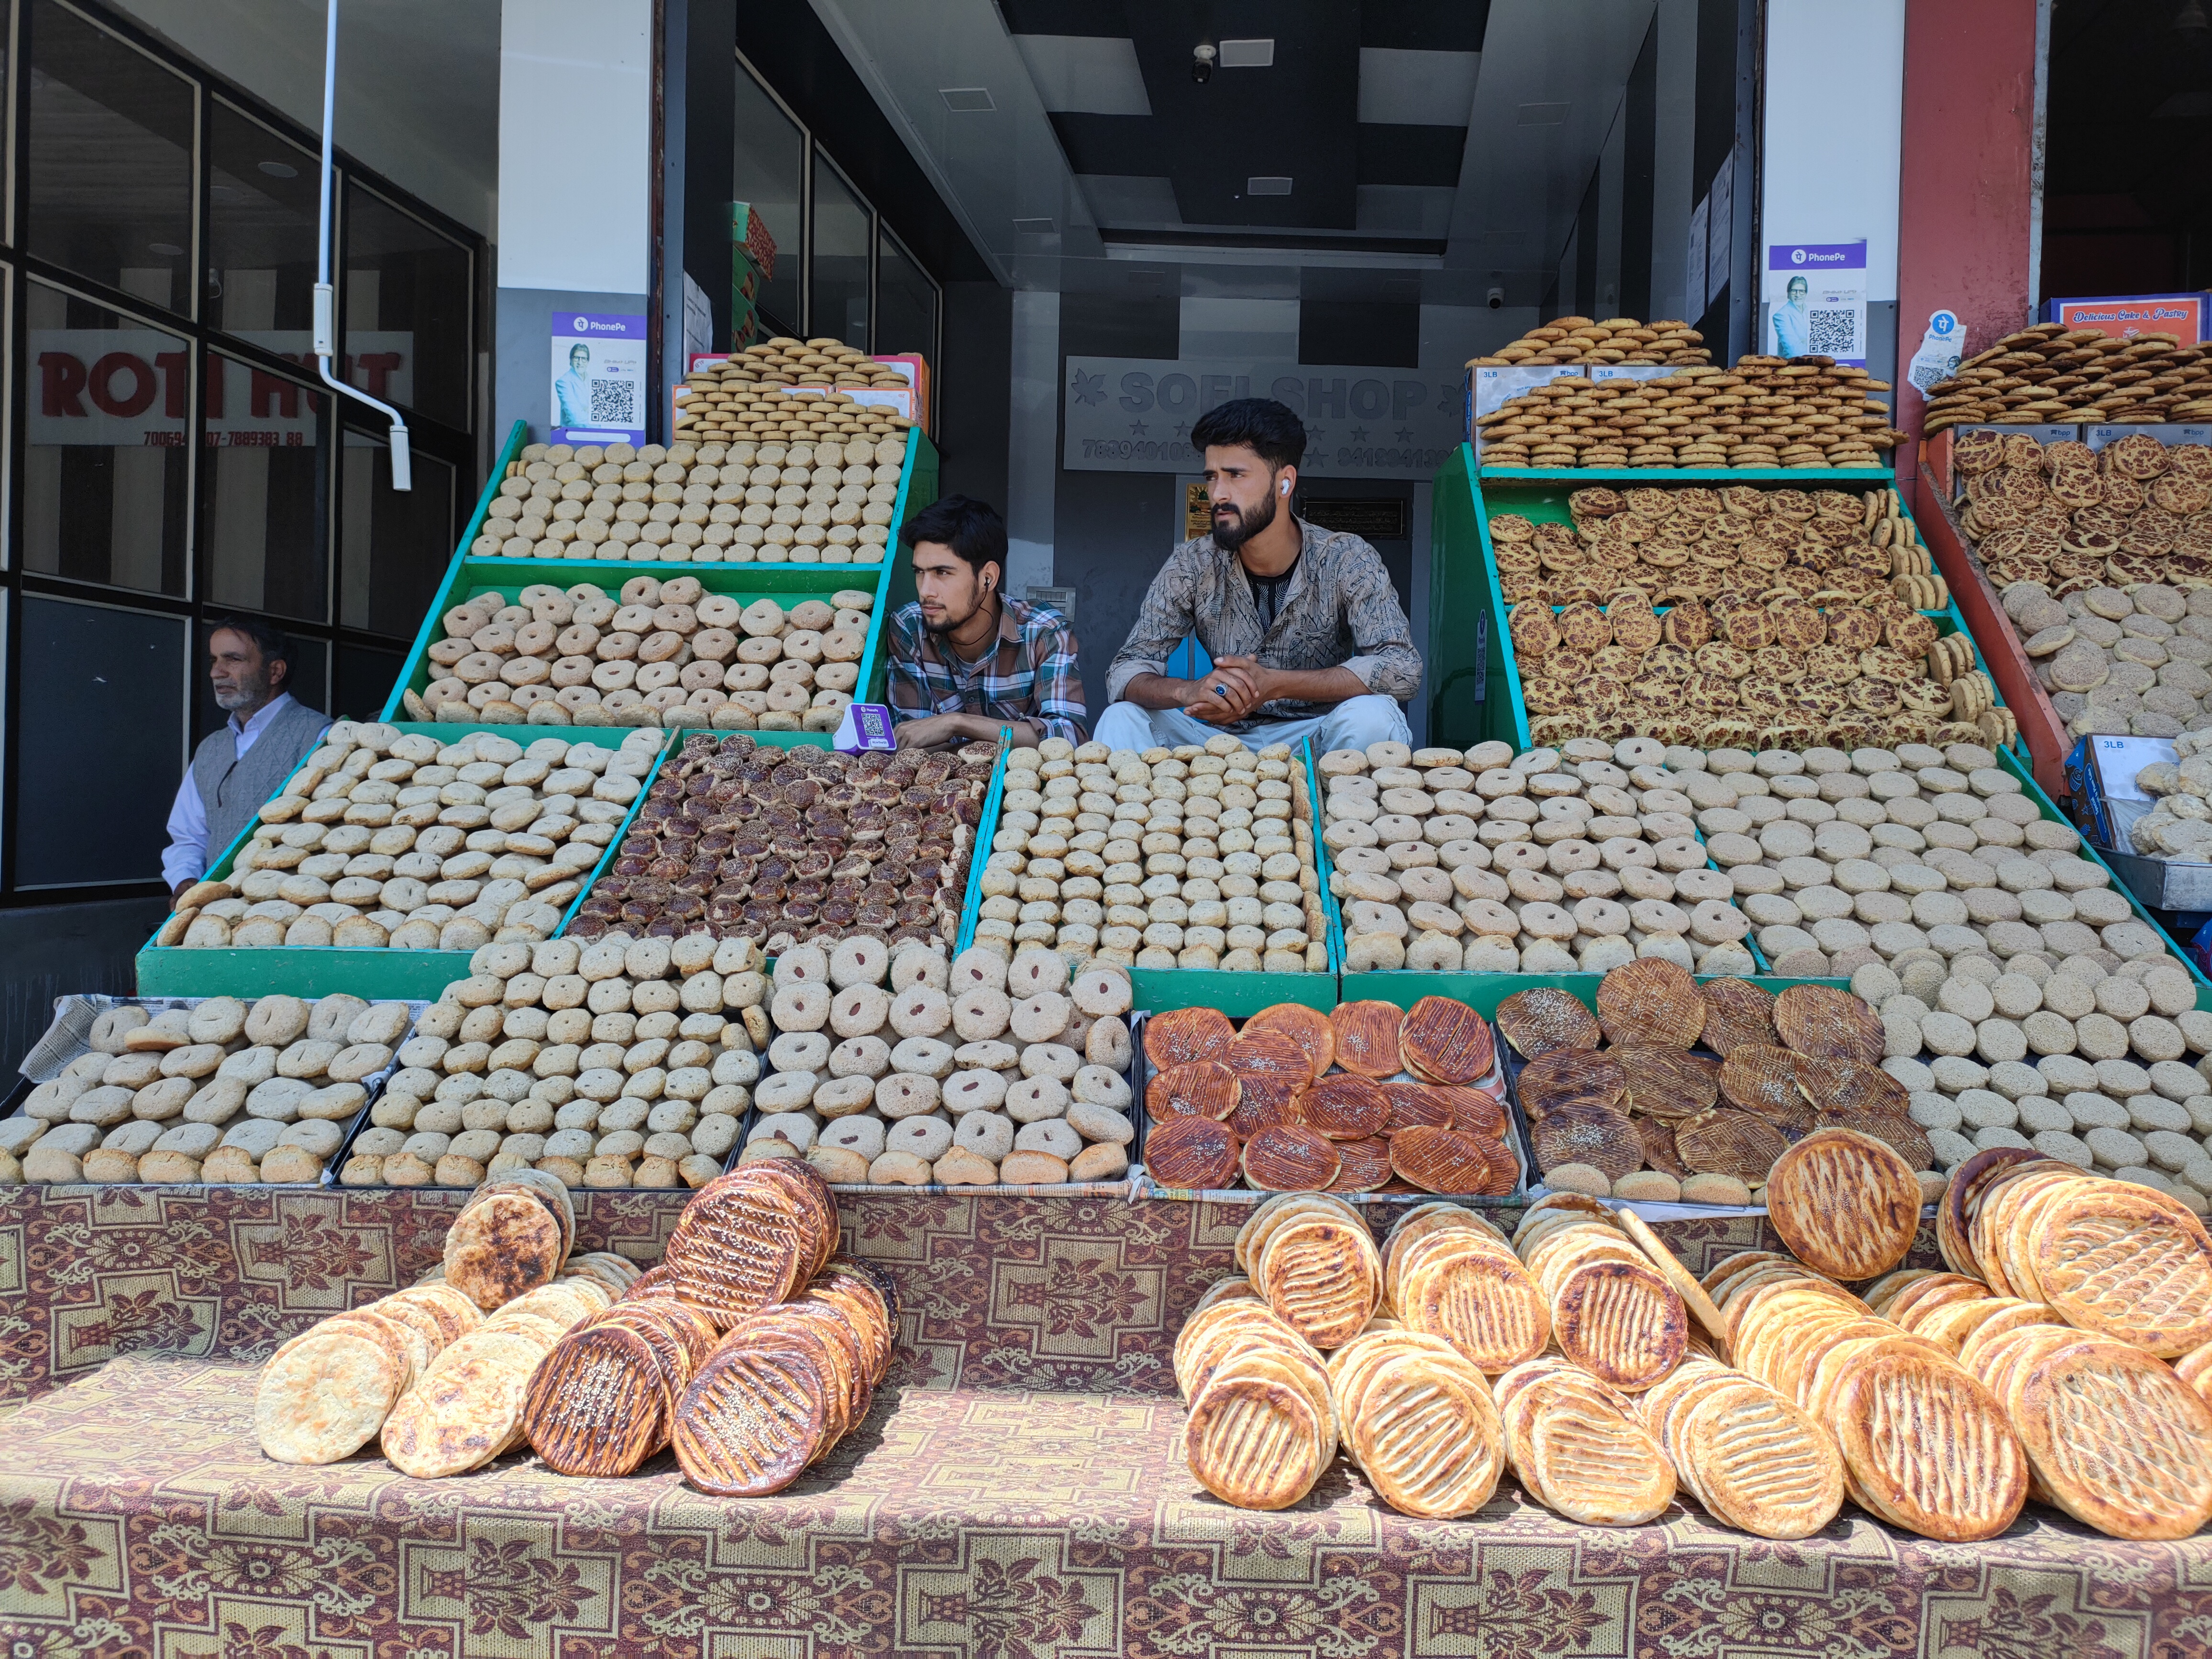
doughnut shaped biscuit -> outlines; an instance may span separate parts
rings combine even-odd
[[[1026,1078],[1049,1077],[1064,1085],[1070,1085],[1085,1064],[1083,1056],[1072,1048],[1061,1043],[1038,1043],[1030,1045],[1022,1051],[1018,1065],[1022,1075]]]
[[[952,1027],[964,1043],[997,1039],[1007,1031],[1015,1006],[1004,991],[987,985],[977,985],[960,993],[951,1002]]]
[[[1007,970],[1006,986],[1009,994],[1019,1000],[1044,993],[1060,993],[1067,986],[1068,970],[1065,959],[1054,951],[1036,949],[1018,950]]]
[[[943,1082],[941,1097],[944,1109],[957,1118],[975,1111],[996,1111],[1003,1107],[1008,1092],[1009,1080],[998,1070],[970,1069],[956,1072]]]
[[[955,1128],[950,1121],[938,1115],[932,1114],[905,1118],[890,1126],[885,1138],[885,1151],[903,1152],[932,1162],[952,1148]]]
[[[953,1047],[931,1036],[904,1039],[890,1050],[891,1070],[942,1082],[956,1068]]]
[[[839,942],[830,952],[829,966],[830,983],[840,989],[863,985],[881,987],[890,969],[890,954],[887,945],[865,935],[848,938]]]
[[[863,1075],[832,1079],[816,1086],[810,1102],[813,1109],[824,1119],[837,1119],[864,1112],[873,1104],[878,1080]]]
[[[968,1112],[958,1119],[954,1129],[955,1146],[996,1165],[1013,1151],[1018,1126],[1002,1113],[983,1110]]]
[[[874,1087],[874,1106],[885,1120],[894,1121],[937,1110],[941,1098],[940,1085],[935,1078],[905,1073],[894,1073],[878,1081]]]
[[[187,1021],[187,1031],[194,1043],[227,1044],[242,1034],[248,1012],[247,1006],[240,998],[220,996],[207,999],[191,1010]],[[403,1017],[406,1010],[400,1005]]]
[[[923,986],[943,993],[950,990],[950,970],[944,954],[935,946],[912,940],[892,951],[889,973],[890,988],[896,993]]]
[[[860,980],[837,990],[833,998],[829,1021],[830,1029],[842,1039],[869,1036],[881,1030],[889,1020],[891,1010],[891,996],[873,981]]]
[[[1007,986],[1008,959],[979,945],[963,952],[949,965],[948,988],[957,993],[980,987],[1005,991]]]
[[[241,1032],[253,1046],[282,1049],[306,1036],[311,1017],[310,1006],[301,998],[275,994],[258,999],[247,1016]]]
[[[951,1001],[944,991],[922,983],[902,989],[891,1000],[889,1018],[890,1027],[901,1038],[936,1037],[952,1024]]]
[[[770,1018],[777,1029],[787,1031],[818,1031],[828,1024],[835,994],[826,981],[826,963],[823,978],[795,981],[778,985],[770,1006]]]
[[[1074,1007],[1067,997],[1056,992],[1040,990],[1012,1005],[1008,1024],[1015,1040],[1024,1044],[1051,1043],[1066,1031]]]

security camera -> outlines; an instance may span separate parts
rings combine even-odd
[[[1503,308],[1504,302],[1504,291],[1502,287],[1492,287],[1487,290],[1486,301],[1488,307],[1493,310]]]
[[[1217,48],[1212,44],[1200,43],[1194,47],[1191,72],[1192,78],[1196,84],[1204,85],[1209,82],[1213,72],[1218,57]]]

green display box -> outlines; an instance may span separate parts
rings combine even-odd
[[[2212,1012],[2212,982],[2196,959],[2178,944],[2086,836],[2081,838],[2078,853],[2106,871],[2113,889],[2126,898],[2136,919],[2153,929],[2169,951],[2187,969],[2197,984],[2198,1010]],[[2034,779],[2030,765],[2008,750],[1997,751],[1998,765],[2018,780],[2045,819],[2060,823],[2079,835],[2079,827],[2057,807]]]
[[[615,595],[627,580],[642,574],[665,580],[686,575],[697,577],[708,592],[749,601],[770,597],[787,608],[809,599],[828,599],[840,589],[863,588],[875,594],[855,696],[862,700],[881,702],[887,683],[887,653],[882,646],[890,615],[913,597],[912,574],[893,545],[875,565],[775,564],[618,560],[480,557],[470,553],[500,484],[520,454],[527,429],[518,421],[460,541],[459,551],[431,604],[381,718],[408,727],[403,696],[410,690],[419,696],[437,676],[427,652],[441,637],[445,611],[483,592],[495,592],[510,599],[526,587],[546,582],[562,588],[586,582]],[[926,434],[912,428],[892,519],[895,526],[937,498],[939,475],[938,453]],[[493,730],[526,744],[550,733],[613,732],[617,742],[623,727],[481,724],[460,729]],[[764,745],[782,747],[828,744],[830,733],[755,732],[750,734]]]
[[[1505,740],[1520,750],[1534,746],[1488,525],[1493,514],[1510,511],[1538,522],[1569,522],[1569,495],[1575,489],[1693,483],[1747,484],[1794,488],[1889,488],[1894,480],[1887,472],[1844,470],[1536,469],[1476,472],[1472,448],[1463,445],[1435,479],[1429,667],[1432,741],[1463,747],[1490,738]],[[1942,635],[1969,632],[1954,604],[1926,614]]]
[[[158,945],[159,929],[135,957],[138,996],[258,996],[280,992],[307,998],[345,993],[369,999],[434,1000],[447,985],[469,975],[471,952],[337,947],[189,948]],[[600,857],[584,876],[562,917],[561,933],[611,861],[661,767],[676,746],[667,732],[655,763]],[[551,735],[618,745],[627,733],[618,729],[436,726],[403,726],[452,741],[474,732],[494,732],[526,744]],[[208,872],[210,879],[225,878],[259,825],[258,817],[248,823]],[[277,792],[280,796],[306,762],[306,757]]]
[[[1568,991],[1591,1007],[1602,975],[1583,974],[1547,975],[1389,971],[1342,975],[1340,981],[1340,1001],[1376,1000],[1407,1010],[1425,997],[1437,996],[1464,1004],[1487,1018],[1494,1018],[1499,1002],[1514,993],[1538,987],[1553,987]],[[1773,994],[1798,984],[1816,984],[1848,990],[1847,977],[1796,978],[1746,975],[1746,981]],[[1699,983],[1730,976],[1696,975]]]
[[[1297,1003],[1327,1011],[1338,1002],[1337,979],[1344,961],[1341,917],[1328,887],[1330,870],[1327,848],[1321,839],[1322,795],[1310,743],[1301,746],[1314,814],[1312,825],[1321,896],[1327,921],[1328,969],[1321,973],[1260,973],[1186,969],[1130,969],[1134,1008],[1149,1012],[1188,1007],[1211,1007],[1239,1019],[1279,1003]],[[986,799],[955,951],[972,946],[980,915],[981,876],[995,837],[1005,787],[1006,757],[1003,752]]]

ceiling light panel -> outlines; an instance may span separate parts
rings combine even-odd
[[[993,111],[996,106],[989,89],[983,88],[939,88],[939,94],[949,110],[954,112],[981,112]]]
[[[1293,179],[1285,176],[1251,176],[1247,179],[1247,194],[1253,196],[1287,197],[1292,194]]]
[[[1224,40],[1218,43],[1218,64],[1223,69],[1273,67],[1274,61],[1274,40],[1271,39],[1255,39]]]

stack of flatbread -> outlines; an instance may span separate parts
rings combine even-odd
[[[1833,1441],[1823,1428],[1778,1389],[1722,1364],[1700,1343],[1668,1377],[1636,1399],[1640,1419],[1662,1446],[1681,1482],[1714,1519],[1766,1539],[1810,1537],[1833,1519],[1844,1495],[1844,1470]]]
[[[747,1316],[732,1328],[679,1390],[672,1372],[663,1370],[659,1386],[642,1389],[647,1417],[665,1399],[675,1453],[688,1480],[701,1491],[720,1496],[757,1496],[781,1490],[865,1419],[890,1364],[896,1319],[896,1299],[886,1281],[854,1261],[834,1261],[823,1265],[798,1297]]]
[[[2088,1176],[2021,1149],[1992,1149],[1955,1170],[1939,1207],[1938,1240],[1952,1271],[1901,1270],[1869,1288],[1869,1305],[1914,1335],[1947,1349],[2001,1401],[2030,1461],[2029,1494],[2112,1536],[2150,1540],[2188,1536],[2212,1517],[2212,1279],[2203,1224],[2182,1206],[2151,1188]]]
[[[2002,1404],[1983,1383],[1936,1343],[1908,1334],[1832,1280],[1776,1252],[1744,1252],[1726,1259],[1705,1277],[1704,1286],[1729,1325],[1731,1357],[1738,1369],[1767,1384],[1831,1431],[1843,1458],[1846,1491],[1867,1511],[1900,1528],[1949,1542],[1990,1538],[2010,1524],[2027,1495],[2027,1462]]]
[[[1177,1338],[1172,1361],[1187,1407],[1183,1449],[1192,1474],[1208,1492],[1237,1507],[1274,1510],[1297,1503],[1310,1492],[1334,1455],[1338,1431],[1327,1371],[1319,1353],[1292,1326],[1267,1308],[1248,1280],[1232,1278],[1208,1289]]]
[[[639,1275],[635,1266],[612,1254],[572,1255],[575,1219],[565,1188],[552,1178],[526,1169],[481,1188],[449,1229],[441,1267],[422,1282],[367,1306],[333,1316],[279,1348],[262,1373],[256,1396],[256,1429],[264,1452],[280,1462],[322,1464],[349,1456],[381,1434],[385,1453],[403,1472],[424,1477],[458,1474],[487,1462],[520,1441],[521,1396],[540,1358],[572,1325],[611,1304]]]
[[[1383,1281],[1386,1304],[1408,1331],[1442,1340],[1484,1374],[1494,1376],[1541,1353],[1551,1336],[1550,1307],[1502,1232],[1482,1215],[1459,1205],[1439,1202],[1420,1205],[1405,1213],[1391,1232],[1384,1258]]]
[[[1518,1364],[1498,1378],[1494,1389],[1508,1459],[1527,1492],[1550,1510],[1583,1525],[1639,1525],[1662,1515],[1676,1492],[1675,1472],[1665,1452],[1642,1423],[1629,1396],[1564,1358],[1548,1355]]]
[[[1504,1465],[1504,1432],[1486,1376],[1444,1340],[1401,1328],[1371,1328],[1337,1352],[1328,1363],[1333,1399],[1348,1455],[1385,1502],[1405,1515],[1438,1519],[1472,1515],[1488,1501]]]
[[[1237,1237],[1234,1260],[1273,1310],[1318,1350],[1342,1347],[1369,1324],[1382,1297],[1382,1264],[1365,1222],[1348,1203],[1325,1194],[1281,1194],[1256,1207]]]
[[[1646,1250],[1627,1235],[1603,1204],[1580,1194],[1552,1194],[1526,1212],[1515,1235],[1514,1246],[1549,1310],[1553,1340],[1569,1361],[1611,1389],[1628,1395],[1652,1387],[1674,1369],[1686,1351],[1690,1317],[1683,1298]]]

